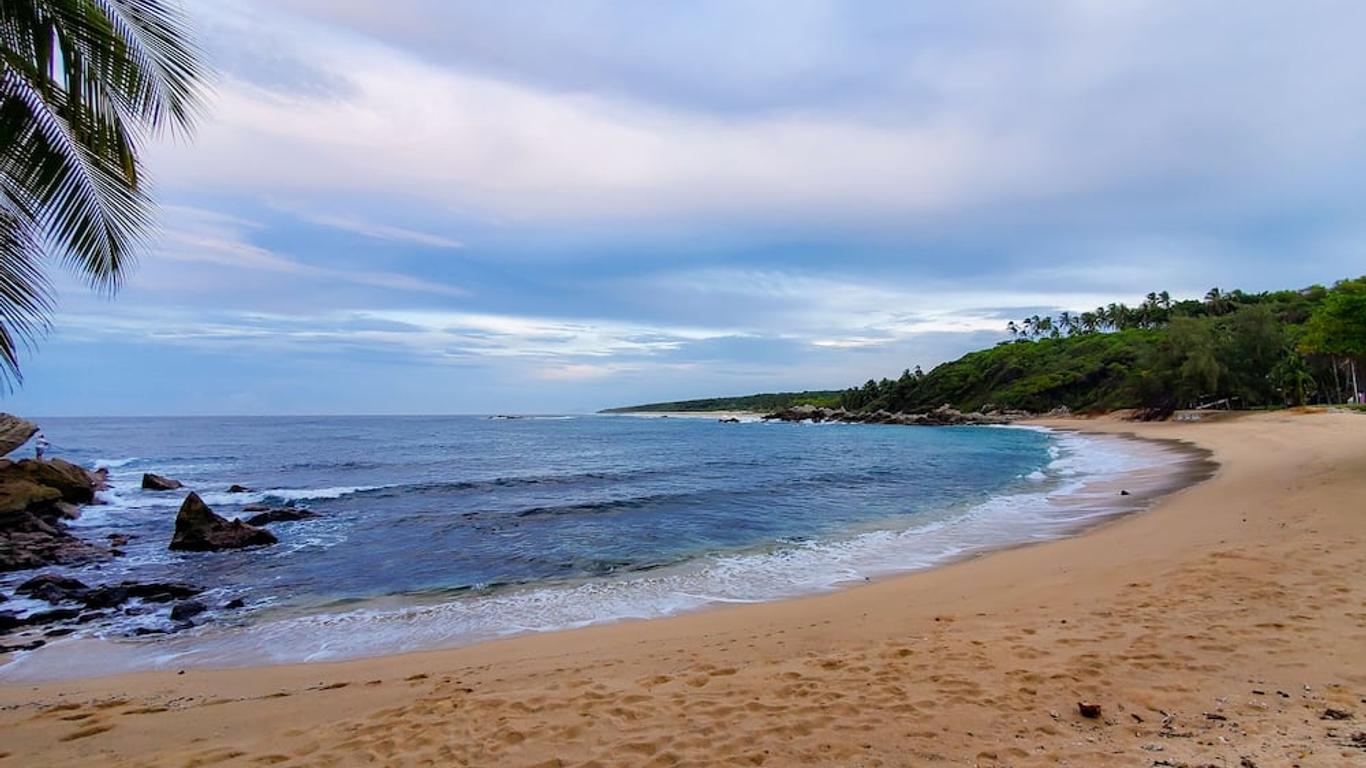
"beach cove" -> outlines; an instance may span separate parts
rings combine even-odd
[[[1279,413],[1201,423],[1064,420],[1049,426],[1189,441],[1211,450],[1220,467],[1213,479],[1170,495],[1144,514],[1126,516],[1078,536],[987,555],[826,595],[509,639],[457,649],[345,662],[212,671],[158,672],[0,688],[0,752],[14,765],[304,765],[399,764],[598,765],[737,764],[918,765],[1122,765],[1183,764],[1346,765],[1364,754],[1356,743],[1366,688],[1366,575],[1361,510],[1366,509],[1366,438],[1360,415]],[[1100,718],[1081,717],[1077,702],[1100,704]]]

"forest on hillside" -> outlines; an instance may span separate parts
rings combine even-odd
[[[1160,412],[1192,407],[1249,408],[1360,401],[1358,371],[1366,357],[1366,280],[1365,276],[1326,287],[1258,293],[1212,289],[1200,300],[1173,301],[1167,292],[1149,293],[1139,305],[1112,304],[1092,311],[1026,318],[1007,324],[1011,339],[924,372],[906,369],[897,379],[870,380],[841,394],[838,404],[850,411],[924,412],[947,402],[963,410],[1018,409],[1040,412],[1062,406],[1085,412],[1139,407]]]

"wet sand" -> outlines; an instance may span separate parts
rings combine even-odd
[[[1181,765],[1338,766],[1366,762],[1366,735],[1357,747],[1352,736],[1366,730],[1366,417],[1356,414],[1286,414],[1247,416],[1208,423],[1133,424],[1106,420],[1053,422],[1051,426],[1184,440],[1210,449],[1221,467],[1211,480],[1168,496],[1148,512],[1119,519],[1077,537],[1004,551],[830,595],[505,640],[460,649],[330,664],[158,673],[0,688],[0,766],[91,765],[1014,765]],[[1080,701],[1100,704],[1100,718],[1081,717]],[[1347,719],[1321,719],[1330,708]]]

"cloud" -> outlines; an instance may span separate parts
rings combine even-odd
[[[185,206],[172,206],[165,211],[168,216],[159,246],[152,254],[152,259],[206,264],[238,270],[278,273],[314,282],[340,282],[398,291],[456,297],[469,295],[463,288],[398,273],[361,269],[342,269],[315,265],[292,259],[250,242],[251,233],[261,229],[262,225],[243,218]]]
[[[361,218],[328,214],[300,212],[296,214],[303,220],[315,224],[361,235],[370,238],[398,243],[411,244],[443,249],[460,249],[466,247],[461,242],[444,236],[406,228],[371,222]]]
[[[452,9],[430,2],[391,3],[381,13],[362,4],[294,2],[290,45],[297,57],[347,86],[321,95],[282,89],[229,72],[220,86],[215,114],[194,149],[174,152],[157,167],[176,186],[367,193],[514,219],[813,216],[822,222],[970,213],[989,206],[1072,200],[1164,187],[1208,206],[1211,186],[1236,199],[1293,194],[1285,180],[1316,170],[1366,165],[1357,137],[1366,127],[1366,107],[1355,106],[1366,76],[1347,18],[1366,21],[1366,11],[1340,3],[1299,14],[1259,8],[1235,15],[1196,4],[1058,2],[1015,13],[988,3],[912,14],[886,3],[853,12],[828,3],[807,3],[788,13],[760,3],[680,21],[679,37],[624,4],[601,4],[586,15],[616,30],[604,60],[569,87],[552,72],[585,65],[597,36],[578,14],[545,9],[538,25],[526,25],[522,13]],[[666,74],[730,60],[716,51],[751,49],[776,24],[782,34],[726,66],[726,79],[780,87],[795,103],[754,110],[716,110],[680,94]],[[849,103],[799,89],[801,75],[850,55],[859,63],[836,79],[855,82],[863,97]],[[646,35],[659,78],[621,88],[610,87],[635,61],[621,41],[628,30]],[[542,61],[533,40],[565,47],[567,57]],[[513,46],[515,61],[487,62],[500,39]],[[451,50],[451,29],[468,55],[441,55],[429,43]],[[721,21],[741,25],[725,38],[707,40]],[[874,33],[880,21],[907,38],[889,41]],[[1318,67],[1315,51],[1340,65]]]

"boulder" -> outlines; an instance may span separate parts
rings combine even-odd
[[[190,600],[178,603],[171,609],[170,616],[171,620],[179,622],[188,620],[207,610],[207,606],[202,602],[195,600]]]
[[[245,521],[247,525],[256,526],[262,526],[277,522],[286,522],[319,517],[321,515],[306,509],[298,509],[286,507],[271,510],[254,515]]]
[[[190,584],[175,582],[157,582],[143,583],[123,582],[120,586],[128,589],[130,597],[135,597],[151,602],[166,602],[183,599],[202,593],[203,588]]]
[[[246,493],[251,491],[251,489],[245,486],[238,484],[232,484],[228,489],[227,493]]]
[[[88,586],[79,580],[71,577],[66,577],[51,573],[44,573],[29,579],[17,586],[15,590],[17,594],[25,595],[54,604],[68,600],[77,600],[88,590]]]
[[[105,609],[117,607],[132,597],[130,589],[125,586],[103,586],[88,590],[79,598],[87,609]]]
[[[26,443],[38,430],[38,426],[31,422],[8,413],[0,413],[0,456],[6,455]]]
[[[60,490],[36,483],[26,478],[13,476],[0,472],[0,518],[13,513],[21,513],[31,509],[38,510],[49,509],[63,498]]]
[[[274,544],[279,540],[268,531],[246,524],[239,520],[228,520],[214,513],[197,494],[192,492],[185,500],[180,509],[175,522],[175,532],[169,548],[173,550],[192,551],[208,551]]]
[[[82,611],[76,608],[56,608],[45,611],[32,613],[23,620],[26,625],[35,626],[74,619],[78,618]]]
[[[59,458],[55,458],[42,461],[24,459],[13,464],[15,469],[23,473],[36,483],[57,489],[61,492],[63,501],[74,504],[91,504],[95,499],[95,492],[105,487],[106,481],[104,477],[79,466]]]
[[[182,488],[183,484],[179,481],[151,473],[144,473],[141,483],[141,488],[145,490],[158,491],[168,491]]]
[[[78,539],[55,525],[46,521],[31,513],[25,512],[7,516],[0,523],[0,572],[37,568],[49,565],[74,565],[109,557],[109,551]]]

